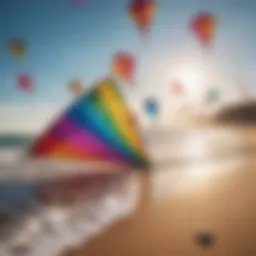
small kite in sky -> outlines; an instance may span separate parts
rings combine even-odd
[[[18,77],[18,81],[17,81],[19,88],[23,91],[29,92],[33,91],[33,81],[30,75],[26,74],[23,74]]]
[[[54,159],[70,160],[101,164],[104,167],[107,163],[122,169],[137,167],[142,168],[147,167],[148,163],[144,145],[136,126],[133,121],[132,116],[124,101],[114,80],[107,79],[100,82],[89,92],[74,102],[48,130],[44,133],[38,139],[32,147],[30,152],[33,157],[44,157]]]
[[[210,13],[204,12],[197,14],[192,20],[190,24],[190,29],[191,29],[193,33],[201,44],[206,47],[211,45],[212,42],[215,36],[216,30],[216,19],[214,15]]]
[[[123,52],[119,52],[114,56],[112,64],[112,71],[115,76],[120,79],[128,83],[132,84],[134,83],[134,79],[136,66],[136,61],[134,57],[131,54]]]
[[[73,79],[69,82],[68,87],[69,90],[73,95],[78,96],[82,95],[84,92],[84,88],[81,82],[77,79]]]
[[[128,8],[129,15],[133,22],[134,22],[141,33],[144,34],[148,32],[152,24],[158,8],[157,3],[153,0],[131,0],[129,5]]]
[[[17,59],[21,59],[25,57],[27,50],[27,46],[25,42],[23,40],[19,39],[11,39],[8,44],[8,48],[11,54]]]

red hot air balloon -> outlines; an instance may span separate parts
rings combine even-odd
[[[132,84],[134,83],[134,75],[136,66],[136,62],[133,56],[128,53],[117,53],[114,57],[112,65],[112,70],[114,74],[118,78]]]
[[[154,0],[131,0],[131,2],[129,6],[128,7],[129,14],[132,20],[143,34],[147,32],[148,32],[149,29],[156,14],[158,8],[157,5]]]
[[[192,21],[190,25],[190,27],[192,31],[203,46],[209,46],[212,42],[213,39],[215,35],[216,25],[216,20],[214,16],[212,14],[208,13],[200,13],[192,19]]]
[[[18,79],[18,85],[21,90],[26,91],[32,91],[33,89],[33,82],[31,77],[27,74],[23,74],[19,76]]]

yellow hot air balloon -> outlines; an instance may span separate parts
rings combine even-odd
[[[84,92],[84,88],[81,82],[77,79],[73,79],[69,82],[68,87],[69,90],[73,95],[78,96],[82,95]]]
[[[140,32],[144,34],[147,33],[151,26],[154,18],[156,14],[158,7],[155,1],[153,0],[132,0],[129,6],[128,7],[128,11],[130,16],[132,20],[136,25]]]
[[[17,59],[22,59],[26,54],[27,50],[27,46],[25,42],[21,39],[14,39],[10,40],[8,44],[8,48],[11,54]]]

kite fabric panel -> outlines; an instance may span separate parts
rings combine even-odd
[[[102,163],[112,163],[119,166],[131,168],[134,167],[147,167],[148,163],[146,153],[143,142],[136,127],[132,117],[122,97],[114,80],[110,79],[105,79],[95,86],[89,93],[85,94],[81,97],[59,117],[55,123],[44,133],[38,139],[32,147],[30,153],[34,157],[41,157],[57,159],[82,160],[80,161]]]

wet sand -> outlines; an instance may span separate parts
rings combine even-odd
[[[191,131],[185,131],[176,147],[169,148],[171,163],[159,164],[152,172],[138,174],[141,182],[141,197],[140,204],[132,215],[112,225],[98,237],[94,238],[84,246],[66,253],[65,256],[80,256],[84,255],[91,256],[107,255],[116,256],[144,255],[153,256],[192,256],[196,255],[243,256],[256,255],[256,157],[256,127],[210,127]],[[196,241],[196,234],[206,233],[212,235],[214,242],[211,246],[199,246]]]

